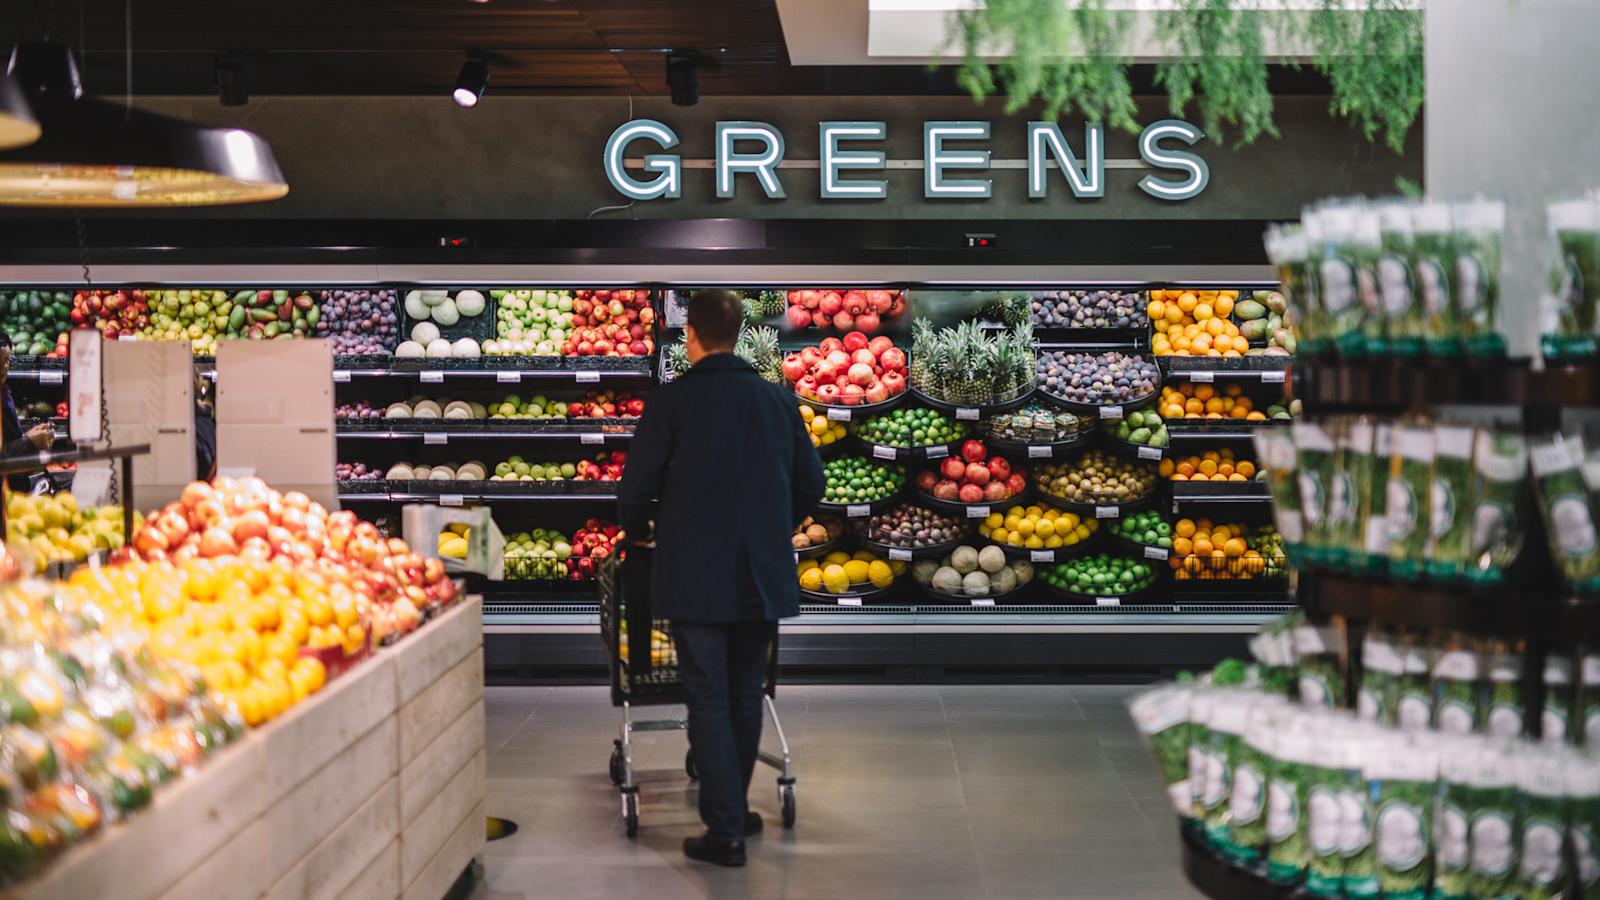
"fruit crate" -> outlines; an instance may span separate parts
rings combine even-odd
[[[308,647],[300,648],[298,655],[311,657],[319,660],[325,668],[327,680],[332,681],[347,673],[351,669],[372,655],[372,643],[369,637],[354,654],[346,654],[342,646],[334,646],[315,649]]]

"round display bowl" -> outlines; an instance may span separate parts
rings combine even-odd
[[[1091,403],[1069,400],[1051,393],[1041,388],[1037,392],[1037,396],[1066,410],[1084,415],[1096,416],[1101,420],[1116,420],[1121,418],[1128,412],[1145,408],[1156,402],[1161,394],[1159,388],[1141,397],[1114,403]]]
[[[952,415],[959,421],[976,421],[986,416],[1019,408],[1033,398],[1036,389],[1031,386],[1016,397],[1003,401],[975,404],[953,403],[924,392],[914,387],[910,387],[907,392],[923,405]]]
[[[843,549],[845,545],[845,537],[842,533],[840,536],[809,547],[797,549],[794,551],[798,559],[812,559],[821,557],[835,550]]]
[[[876,404],[859,404],[853,405],[831,404],[794,394],[797,401],[810,407],[819,412],[827,415],[833,421],[849,422],[856,419],[892,410],[902,404],[907,398],[909,391],[904,391]]]
[[[1101,430],[1101,442],[1103,446],[1125,457],[1155,462],[1159,462],[1169,451],[1171,447],[1157,447],[1135,443],[1116,437],[1108,430]]]
[[[857,606],[880,601],[886,597],[893,589],[893,584],[883,588],[878,588],[869,583],[859,585],[851,585],[847,591],[837,594],[821,591],[800,590],[801,603],[842,606]]]
[[[1068,452],[1093,442],[1095,430],[1082,431],[1070,439],[1048,442],[1021,441],[989,435],[978,438],[992,450],[1013,459],[1052,459],[1064,457]]]
[[[917,585],[925,597],[931,602],[959,606],[979,606],[1000,605],[1022,601],[1031,591],[1038,578],[1036,571],[1034,579],[1025,584],[1021,584],[1009,591],[1002,593],[994,593],[982,595],[948,594],[934,590],[931,585]]]
[[[924,507],[950,513],[974,520],[980,520],[987,517],[991,512],[999,512],[1030,502],[1035,492],[1031,486],[1003,500],[966,503],[938,499],[927,493],[913,489],[906,494],[911,501]]]
[[[1127,513],[1140,511],[1151,506],[1159,499],[1159,485],[1140,497],[1126,500],[1094,503],[1072,501],[1033,487],[1039,501],[1060,510],[1077,513],[1085,518],[1106,519],[1117,519]]]
[[[910,462],[946,458],[956,454],[961,443],[971,438],[964,437],[953,442],[908,448],[895,447],[866,440],[852,433],[856,443],[863,455],[876,460],[885,461]]]
[[[859,518],[876,514],[891,508],[899,502],[905,492],[903,484],[901,490],[888,497],[863,503],[842,503],[822,502],[818,503],[818,511],[846,518]]]
[[[870,551],[887,560],[909,561],[923,559],[938,559],[948,554],[957,547],[972,540],[971,533],[964,533],[957,538],[941,544],[912,548],[902,548],[868,539],[858,534],[853,536],[855,543],[862,549]]]

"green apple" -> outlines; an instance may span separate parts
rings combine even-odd
[[[567,478],[571,478],[575,476],[576,470],[575,464],[571,463],[564,463],[560,465],[560,470],[563,477]]]
[[[512,470],[520,477],[527,477],[530,473],[530,466],[525,462],[518,460],[512,464]]]
[[[511,472],[512,466],[507,462],[501,462],[495,466],[495,475],[503,477]]]

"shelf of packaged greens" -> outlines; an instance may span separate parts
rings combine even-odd
[[[1536,372],[1526,360],[1374,357],[1362,359],[1301,358],[1293,369],[1298,394],[1323,408],[1404,408],[1415,405],[1497,405],[1579,407],[1600,406],[1600,364],[1551,365]]]
[[[1197,825],[1191,822],[1181,826],[1182,860],[1185,874],[1191,884],[1203,894],[1215,900],[1282,900],[1303,895],[1298,884],[1279,884],[1268,880],[1263,873],[1238,867],[1214,855],[1207,845]]]
[[[1379,577],[1363,577],[1303,568],[1299,589],[1308,610],[1321,615],[1341,615],[1352,619],[1419,628],[1444,629],[1504,638],[1539,634],[1557,643],[1600,640],[1600,598],[1537,596],[1524,591],[1511,591],[1504,585],[1485,586],[1403,582]]]
[[[1012,399],[996,402],[972,404],[951,402],[931,396],[914,387],[909,387],[905,393],[921,405],[953,415],[959,421],[976,421],[991,415],[1019,408],[1027,404],[1034,397],[1035,391],[1032,387]]]

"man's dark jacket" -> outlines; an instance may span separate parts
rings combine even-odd
[[[632,442],[620,490],[620,523],[631,539],[645,537],[652,512],[656,521],[652,592],[652,615],[683,622],[720,623],[760,619],[773,620],[798,614],[798,590],[791,539],[794,525],[814,511],[825,490],[821,463],[799,417],[793,394],[763,380],[746,362],[729,352],[706,356],[679,379],[652,392]]]

